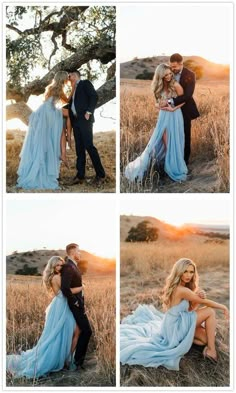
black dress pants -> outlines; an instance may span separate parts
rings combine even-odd
[[[184,155],[184,159],[186,163],[187,166],[189,162],[189,158],[191,153],[191,119],[185,116],[184,117],[184,124],[185,142]]]
[[[91,120],[87,120],[81,117],[81,119],[77,120],[76,124],[73,124],[73,128],[76,148],[77,161],[76,165],[77,171],[77,177],[82,180],[85,176],[86,152],[87,151],[90,157],[96,173],[96,176],[103,178],[105,177],[105,172],[103,167],[97,150],[93,143],[93,124]]]
[[[78,341],[75,352],[75,356],[74,357],[76,365],[82,365],[84,361],[87,350],[88,345],[92,332],[90,324],[86,314],[85,315],[84,309],[76,307],[77,306],[73,306],[71,307],[70,307],[77,324],[80,330],[80,333]]]

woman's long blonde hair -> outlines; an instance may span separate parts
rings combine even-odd
[[[160,63],[157,67],[154,74],[151,86],[155,97],[157,101],[158,102],[161,98],[161,93],[163,92],[164,88],[164,83],[163,79],[165,75],[166,70],[171,70],[169,65],[164,63]],[[174,86],[175,82],[176,81],[172,78],[170,82],[168,84],[168,92],[170,96],[176,95],[176,91]]]
[[[63,258],[62,258],[58,256],[52,256],[49,260],[43,272],[43,276],[42,280],[45,287],[48,291],[51,291],[52,287],[51,282],[52,284],[52,279],[56,273],[55,272],[55,268],[59,261],[63,261],[64,262]]]
[[[179,284],[181,280],[181,278],[183,274],[189,266],[193,266],[194,268],[194,274],[190,282],[186,284],[186,288],[187,287],[193,291],[194,291],[198,288],[198,284],[199,278],[196,265],[195,264],[191,259],[185,258],[181,258],[174,264],[171,272],[169,276],[167,277],[165,286],[163,290],[162,300],[163,304],[163,307],[166,311],[170,306],[171,302],[171,298],[175,289]]]
[[[68,73],[65,71],[58,71],[55,75],[51,83],[46,87],[44,95],[44,99],[46,100],[52,96],[54,101],[56,101],[60,99],[62,95],[64,86],[66,81],[68,78]]]

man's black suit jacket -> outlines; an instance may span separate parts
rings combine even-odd
[[[80,80],[77,86],[75,91],[74,102],[77,115],[77,118],[74,116],[72,110],[71,112],[72,98],[71,99],[69,103],[69,107],[70,111],[69,111],[72,124],[76,123],[82,119],[84,120],[84,116],[87,111],[91,112],[90,119],[93,123],[94,121],[94,112],[98,98],[98,96],[92,84],[89,80]]]
[[[82,276],[80,271],[70,259],[68,259],[67,263],[64,265],[62,270],[61,277],[61,289],[64,296],[67,297],[69,306],[74,306],[77,300],[79,304],[79,308],[84,309],[84,299],[82,291],[81,291],[77,294],[72,294],[70,288],[73,288],[82,286]]]
[[[183,87],[184,93],[184,94],[173,99],[175,106],[179,105],[185,102],[185,103],[186,104],[181,107],[183,115],[183,116],[192,120],[200,116],[200,115],[195,102],[192,96],[193,96],[194,91],[195,87],[195,73],[190,70],[184,67],[182,71],[179,83]]]

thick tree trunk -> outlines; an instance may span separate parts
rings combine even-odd
[[[14,99],[17,101],[22,100],[27,102],[30,95],[39,95],[43,93],[47,85],[52,81],[53,77],[56,72],[65,70],[66,71],[73,69],[79,69],[82,65],[87,63],[90,60],[95,59],[99,60],[104,64],[106,64],[114,59],[115,59],[115,43],[110,42],[101,42],[100,45],[94,45],[87,48],[81,47],[82,48],[77,48],[77,52],[72,55],[66,59],[60,62],[55,66],[41,79],[36,79],[28,84],[23,88],[19,89],[19,88],[14,89],[14,86],[10,83],[7,84],[7,99]]]
[[[6,118],[7,120],[16,119],[16,118],[21,120],[21,121],[27,125],[28,125],[29,121],[29,117],[32,112],[32,111],[29,107],[25,102],[21,101],[14,104],[8,105],[6,107]]]
[[[115,98],[116,94],[116,79],[115,77],[105,82],[97,91],[98,97],[97,108],[103,105],[112,99]]]

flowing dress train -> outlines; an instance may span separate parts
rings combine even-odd
[[[185,181],[187,177],[187,167],[184,160],[184,125],[182,112],[180,108],[179,108],[173,112],[160,110],[158,120],[155,128],[148,144],[142,154],[133,161],[128,164],[125,169],[125,177],[132,182],[137,180],[142,181],[147,171],[152,160],[155,160],[156,164],[164,163],[164,170],[173,181]],[[163,140],[163,135],[166,131],[167,141],[167,147],[165,147]]]
[[[72,313],[69,307],[67,300],[63,295],[61,291],[59,291],[47,308],[46,311],[46,318],[44,328],[41,336],[36,346],[24,352],[17,354],[7,355],[6,368],[14,377],[21,377],[34,378],[43,376],[50,372],[55,372],[62,369],[66,360],[69,360],[74,329],[76,324]]]
[[[17,187],[25,189],[59,189],[58,181],[60,166],[60,142],[63,126],[63,119],[62,110],[57,107],[58,102],[54,102],[53,97],[49,97],[36,111],[31,114],[29,121],[29,126],[20,155],[20,164],[17,172],[18,176]]]
[[[122,364],[137,365],[141,365],[147,367],[156,367],[163,366],[168,369],[173,370],[179,370],[179,363],[181,359],[189,350],[193,342],[196,325],[197,315],[195,311],[188,311],[189,303],[187,300],[182,300],[179,304],[172,307],[164,314],[151,305],[139,305],[135,312],[123,319],[120,329],[120,359]]]

